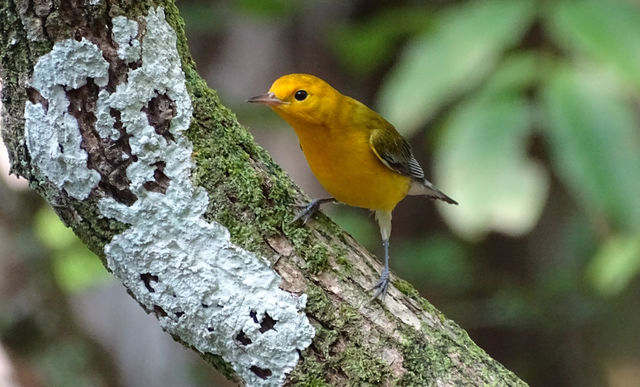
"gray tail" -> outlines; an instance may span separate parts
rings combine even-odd
[[[458,205],[458,202],[454,200],[450,197],[442,192],[438,189],[430,182],[425,179],[421,182],[425,189],[423,193],[431,198],[441,200],[450,204]]]

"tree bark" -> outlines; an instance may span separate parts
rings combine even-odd
[[[197,74],[185,40],[182,21],[173,1],[85,0],[0,1],[0,75],[3,85],[2,135],[11,157],[12,172],[28,179],[32,188],[39,192],[148,312],[155,313],[161,326],[178,341],[196,351],[230,378],[249,385],[486,385],[525,385],[522,381],[476,346],[464,331],[440,313],[403,280],[394,277],[387,298],[369,303],[369,289],[377,280],[381,264],[322,214],[303,227],[292,222],[296,210],[308,200],[259,146]]]

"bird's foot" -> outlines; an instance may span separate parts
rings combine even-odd
[[[321,204],[328,202],[335,202],[335,198],[323,198],[321,199],[316,199],[312,200],[309,204],[305,206],[303,210],[299,212],[293,220],[292,223],[294,223],[301,219],[303,225],[307,223],[310,218],[317,212]]]
[[[378,298],[382,300],[385,296],[387,292],[390,283],[389,272],[388,270],[384,270],[377,284],[368,290],[371,291],[375,289],[376,290],[372,297],[370,301],[372,301]]]
[[[305,206],[303,210],[298,213],[293,220],[292,223],[294,223],[301,219],[303,225],[307,223],[312,216],[318,211],[320,203],[318,203],[318,200],[313,200],[313,201],[306,206]]]

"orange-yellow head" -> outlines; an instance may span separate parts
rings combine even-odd
[[[346,97],[321,79],[309,74],[296,74],[285,75],[277,79],[266,94],[250,98],[249,102],[260,103],[270,106],[274,111],[295,127],[295,124],[323,125],[333,118],[338,106]]]

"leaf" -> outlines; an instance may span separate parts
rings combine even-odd
[[[547,16],[547,30],[554,39],[568,50],[588,55],[603,63],[609,64],[625,79],[634,83],[636,87],[640,86],[640,29],[640,6],[636,3],[628,1],[611,1],[589,0],[587,1],[564,1],[552,2]]]
[[[329,37],[330,45],[340,61],[354,77],[363,77],[389,63],[392,59],[392,53],[396,48],[398,39],[404,36],[422,31],[430,24],[433,18],[433,13],[428,11],[424,6],[392,7],[359,22],[351,22],[336,26],[330,32]]]
[[[65,290],[71,292],[80,291],[90,286],[110,278],[100,261],[78,238],[71,229],[65,226],[50,207],[45,207],[37,213],[35,220],[35,228],[38,236],[46,246],[52,250],[52,262],[53,272],[57,282]]]
[[[419,286],[430,286],[449,293],[460,293],[470,288],[473,283],[473,261],[469,256],[462,243],[451,236],[437,234],[414,240],[410,240],[398,245],[397,252],[392,256],[391,265],[403,278]],[[397,257],[402,259],[392,259]]]
[[[607,224],[621,230],[633,231],[640,230],[640,124],[628,99],[616,85],[595,69],[574,70],[566,68],[561,68],[553,73],[542,94],[548,122],[546,134],[551,146],[552,162],[563,182],[585,210],[599,224]]]
[[[601,246],[593,259],[588,266],[586,273],[586,279],[594,289],[604,296],[613,296],[619,294],[631,281],[640,271],[640,234],[633,234],[631,235],[618,235],[608,238]]]
[[[70,293],[77,292],[84,290],[99,283],[105,282],[111,278],[100,262],[98,258],[82,244],[78,243],[72,247],[55,253],[53,263],[54,275],[58,284],[66,291]]]
[[[77,238],[71,229],[65,226],[50,207],[44,207],[36,214],[34,227],[37,233],[38,237],[49,249],[60,250],[67,248],[76,242]]]
[[[240,0],[232,3],[234,6],[242,12],[249,15],[253,14],[254,15],[265,18],[283,18],[290,17],[295,13],[301,9],[302,2],[298,0]]]
[[[426,123],[437,110],[457,96],[477,86],[496,65],[503,51],[518,41],[530,23],[535,13],[534,2],[527,0],[491,0],[468,2],[449,9],[442,14],[433,30],[418,36],[406,49],[400,61],[391,72],[382,86],[379,96],[378,104],[383,115],[398,128],[403,135],[410,135]]]
[[[526,144],[532,120],[530,109],[524,97],[513,92],[519,89],[516,85],[505,81],[506,77],[498,76],[495,83],[487,91],[453,111],[445,125],[442,138],[435,154],[434,169],[437,185],[459,202],[459,206],[439,206],[442,215],[455,232],[468,240],[479,240],[492,230],[515,236],[527,233],[537,222],[547,197],[549,182],[547,174],[539,164],[526,158]],[[499,73],[505,75],[512,74],[510,67],[508,72]],[[520,81],[516,76],[512,81]]]
[[[524,92],[538,83],[549,66],[550,60],[546,57],[537,52],[520,51],[507,57],[499,64],[486,83],[477,93],[487,96],[499,96],[505,94],[511,95]]]

